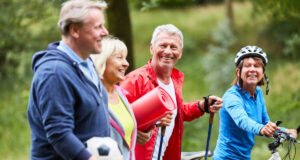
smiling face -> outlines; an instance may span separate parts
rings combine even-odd
[[[251,57],[247,58],[244,58],[244,60],[241,74],[241,78],[243,81],[243,88],[247,89],[247,88],[251,87],[256,87],[261,80],[263,79],[264,75],[263,63],[261,59],[256,57],[255,58]],[[239,74],[239,69],[237,69],[237,74]]]
[[[155,44],[151,44],[150,49],[150,51],[152,55],[152,62],[151,62],[153,67],[158,70],[172,71],[172,70],[177,62],[181,57],[182,53],[181,42],[181,40],[179,36],[175,34],[171,34],[164,32],[160,32],[162,33],[159,33],[154,43]]]
[[[108,31],[107,30],[104,26],[104,16],[101,10],[99,9],[91,9],[88,14],[86,20],[82,26],[80,28],[78,33],[77,44],[80,44],[80,48],[81,52],[88,56],[89,54],[100,53],[101,51],[101,42],[103,38],[103,37],[108,35]]]
[[[106,64],[106,68],[103,75],[103,80],[104,80],[111,84],[115,84],[123,80],[125,76],[125,73],[129,65],[129,64],[126,59],[127,55],[127,52],[120,52],[122,53],[117,53],[112,55],[107,59]]]

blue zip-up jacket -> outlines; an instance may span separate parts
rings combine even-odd
[[[237,84],[228,89],[223,97],[223,108],[219,112],[220,119],[219,120],[219,136],[217,142],[216,148],[214,152],[213,160],[251,160],[251,151],[254,145],[254,136],[259,134],[262,127],[270,121],[265,104],[262,91],[260,87],[256,87],[255,95],[256,99],[249,95],[244,89],[239,87]]]
[[[27,114],[31,130],[31,150],[30,159],[35,160],[43,159],[44,160],[53,159],[57,160],[62,159],[88,159],[91,155],[85,148],[84,142],[90,138],[95,136],[102,137],[110,137],[110,130],[107,95],[105,90],[100,80],[98,86],[84,76],[77,63],[73,62],[71,58],[60,50],[56,49],[59,43],[56,42],[48,45],[47,50],[36,53],[33,57],[32,64],[32,68],[34,72],[31,88]]]

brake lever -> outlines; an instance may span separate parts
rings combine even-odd
[[[297,132],[297,135],[300,131],[300,124],[296,130]]]
[[[276,121],[275,122],[276,126],[278,126],[283,122],[280,120]],[[299,127],[300,127],[300,126],[299,125]],[[300,128],[299,129],[300,131]]]

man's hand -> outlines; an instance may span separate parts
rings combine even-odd
[[[93,156],[92,156],[87,160],[97,160],[97,157]]]
[[[260,131],[261,136],[262,135],[265,135],[270,137],[274,136],[272,135],[277,131],[275,130],[280,130],[280,127],[276,126],[276,124],[272,122],[268,122]]]
[[[171,122],[172,122],[173,112],[172,111],[168,113],[167,113],[164,117],[160,119],[160,123],[156,126],[159,127],[170,126]]]
[[[142,131],[138,130],[137,133],[137,143],[141,145],[143,145],[148,142],[148,141],[151,137],[152,133],[152,131],[155,127],[155,125],[154,125],[146,131]]]
[[[294,129],[285,129],[284,132],[288,133],[295,137],[296,139],[297,137],[297,131]]]
[[[219,109],[223,107],[223,100],[220,98],[216,96],[209,96],[209,103],[207,104],[211,105],[209,107],[209,112],[211,113],[215,113],[219,111]],[[212,106],[212,102],[215,101],[215,102]]]

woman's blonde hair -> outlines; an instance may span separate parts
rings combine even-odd
[[[92,54],[91,57],[97,70],[98,74],[101,79],[103,79],[103,75],[106,68],[106,65],[107,59],[113,55],[125,52],[127,55],[127,49],[126,45],[122,41],[115,37],[111,36],[108,36],[104,38],[101,43],[102,43],[102,50],[100,54]]]

